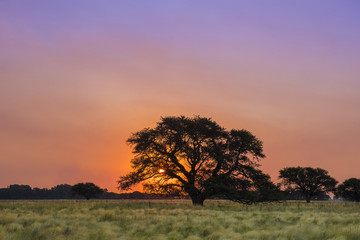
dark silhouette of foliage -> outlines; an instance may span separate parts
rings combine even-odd
[[[246,130],[235,130],[227,131],[209,118],[197,117],[189,118],[182,116],[180,117],[168,117],[162,118],[155,128],[146,128],[133,134],[127,141],[134,148],[133,152],[136,156],[131,160],[133,172],[121,177],[118,182],[120,190],[128,190],[137,183],[143,182],[144,190],[151,193],[158,193],[172,195],[189,195],[195,205],[203,205],[204,200],[216,196],[240,202],[249,203],[259,201],[274,200],[278,199],[277,193],[278,189],[270,180],[269,176],[263,173],[258,168],[260,159],[264,158],[262,142]]]
[[[50,191],[53,195],[55,199],[55,196],[61,196],[61,198],[71,199],[73,194],[72,193],[72,186],[68,184],[61,184],[51,188]]]
[[[301,192],[305,197],[307,203],[310,203],[310,200],[315,197],[328,192],[335,192],[335,188],[337,181],[333,178],[329,176],[327,171],[323,169],[318,168],[304,167],[288,167],[280,170],[280,174],[279,178],[282,179],[282,185],[291,193],[297,191]]]
[[[8,189],[7,188],[7,193],[12,196],[14,197],[27,196],[27,199],[30,199],[31,197],[32,192],[33,194],[31,187],[28,185],[23,185],[13,184],[15,185],[10,185]]]
[[[352,178],[346,180],[341,184],[339,185],[337,189],[336,196],[339,197],[346,199],[346,200],[360,202],[360,179]]]
[[[33,189],[28,185],[21,185],[15,184],[5,188],[0,188],[0,199],[68,199],[72,198],[71,185],[64,184],[60,185],[58,185],[50,189],[42,188],[44,189],[38,188],[33,188]]]
[[[82,199],[83,196],[73,194],[71,185],[65,184],[58,185],[50,189],[42,188],[36,188],[31,189],[31,187],[27,185],[19,185],[15,184],[10,186],[6,188],[0,188],[0,199]],[[170,196],[166,196],[159,194],[149,194],[137,192],[137,191],[129,193],[120,193],[108,192],[105,188],[104,191],[101,195],[97,196],[102,199],[169,199],[174,197]]]
[[[285,195],[284,200],[306,200],[305,196],[302,192],[298,191],[292,191],[290,192],[284,191]],[[330,199],[331,197],[325,193],[321,193],[311,198],[311,202],[312,200],[319,201],[326,201]]]
[[[83,196],[88,200],[91,198],[95,198],[99,196],[100,194],[104,192],[101,188],[97,186],[93,183],[79,183],[75,185],[71,187],[71,189],[74,194],[77,194]]]

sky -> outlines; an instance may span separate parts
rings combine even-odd
[[[266,158],[261,161],[261,169],[276,181],[281,168],[295,166],[319,167],[328,170],[330,175],[341,182],[350,177],[360,178],[360,10],[360,2],[356,0],[338,1],[334,0],[304,1],[277,0],[273,1],[215,1],[211,0],[189,1],[114,1],[72,1],[48,0],[22,1],[1,0],[0,5],[0,188],[13,184],[28,184],[33,187],[50,187],[64,183],[93,182],[101,187],[117,192],[117,178],[131,171],[130,161],[133,155],[125,140],[133,133],[146,127],[154,127],[161,117],[183,115],[209,117],[227,129],[247,129],[263,141]]]

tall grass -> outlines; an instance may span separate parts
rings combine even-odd
[[[344,202],[316,202],[309,204],[301,202],[289,202],[245,205],[224,201],[205,201],[205,207],[192,206],[190,201],[184,200],[94,200],[90,201],[82,200],[63,200],[41,201],[0,201],[0,240],[19,239],[23,240],[32,239],[36,240],[47,239],[158,239],[275,239],[338,239],[351,240],[360,239],[360,204]]]

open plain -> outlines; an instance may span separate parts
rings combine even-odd
[[[309,204],[302,202],[284,202],[247,205],[225,201],[207,200],[204,207],[193,206],[189,200],[48,200],[26,200],[24,201],[0,201],[0,240],[20,239],[25,240],[32,239],[36,240],[49,239],[136,239],[237,239],[291,239],[295,240],[310,239],[356,240],[360,239],[360,204],[348,202],[313,202]]]

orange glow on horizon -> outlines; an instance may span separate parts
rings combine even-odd
[[[330,175],[340,182],[351,177],[360,178],[359,144],[360,140],[360,99],[359,90],[360,34],[357,8],[347,3],[329,2],[323,12],[323,4],[303,1],[295,7],[287,3],[270,9],[260,1],[235,1],[225,5],[220,2],[208,4],[205,9],[201,2],[194,1],[190,4],[154,3],[151,8],[138,9],[131,1],[120,1],[105,5],[95,1],[87,4],[86,10],[82,9],[82,3],[76,4],[78,12],[71,3],[55,9],[52,2],[41,4],[41,11],[34,11],[31,2],[0,1],[0,69],[0,154],[0,188],[13,184],[25,184],[33,187],[50,188],[58,184],[75,184],[81,182],[92,182],[101,187],[118,193],[118,179],[132,171],[133,147],[125,142],[132,134],[145,128],[154,128],[161,117],[183,115],[209,117],[226,129],[246,129],[263,142],[265,157],[260,163],[262,170],[276,182],[281,168],[287,167],[318,167],[328,170]],[[152,169],[159,179],[166,178],[167,169]],[[54,13],[55,21],[48,21],[50,12]],[[142,189],[140,184],[132,190]]]

